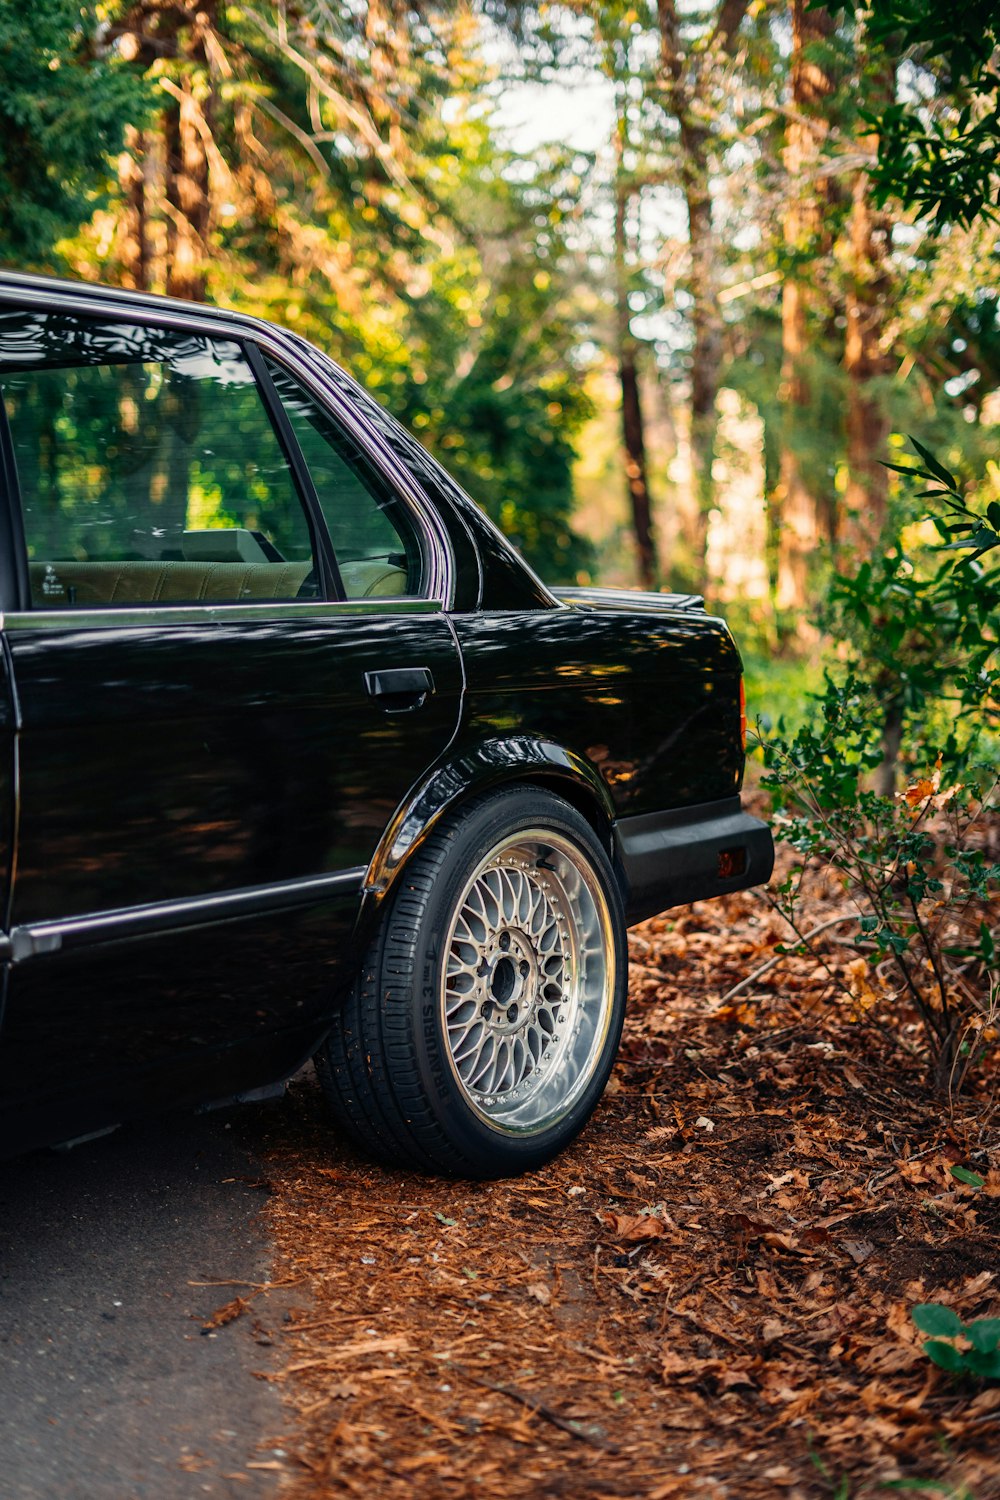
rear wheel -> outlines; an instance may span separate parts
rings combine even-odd
[[[468,805],[442,822],[401,875],[352,993],[318,1059],[319,1072],[336,1114],[357,1141],[383,1159],[453,1175],[489,1177],[524,1171],[547,1160],[578,1134],[600,1098],[618,1048],[627,979],[622,901],[607,854],[586,820],[558,796],[517,786]]]

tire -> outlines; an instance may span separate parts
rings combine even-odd
[[[358,1145],[384,1162],[456,1177],[487,1178],[518,1174],[543,1164],[577,1136],[597,1106],[617,1053],[624,1013],[627,965],[622,898],[607,854],[587,821],[560,797],[529,787],[516,785],[470,803],[443,819],[400,874],[352,991],[316,1060],[319,1075],[336,1118]]]

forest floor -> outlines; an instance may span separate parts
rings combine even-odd
[[[956,1500],[1000,1497],[1000,1386],[960,1386],[927,1360],[909,1314],[915,1303],[943,1300],[968,1317],[1000,1314],[1000,1165],[981,1099],[955,1109],[926,1095],[920,1073],[872,1023],[859,1024],[813,958],[788,956],[729,1001],[724,994],[762,965],[789,933],[763,893],[752,891],[670,913],[632,930],[630,1008],[619,1062],[606,1097],[580,1141],[544,1170],[514,1181],[470,1185],[375,1168],[332,1136],[315,1082],[295,1084],[269,1141],[267,1222],[281,1253],[274,1280],[293,1284],[297,1310],[271,1328],[264,1294],[248,1309],[263,1340],[277,1340],[286,1360],[279,1378],[291,1410],[284,1440],[288,1500],[363,1495],[368,1500],[463,1500],[467,1497],[706,1497],[870,1497],[906,1488]],[[846,910],[840,888],[819,878],[810,891],[807,918],[816,926]],[[834,926],[821,939],[829,969],[842,972],[856,955]],[[987,1178],[980,1189],[953,1178],[956,1163]]]

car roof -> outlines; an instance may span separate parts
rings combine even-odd
[[[258,330],[264,329],[291,332],[272,322],[209,302],[202,303],[149,292],[109,286],[103,283],[0,269],[0,297],[5,293],[61,296],[100,301],[104,305],[120,305],[122,310],[141,309],[161,315],[165,311],[198,319],[207,318]]]

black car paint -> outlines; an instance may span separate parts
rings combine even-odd
[[[685,599],[572,590],[561,601],[530,572],[444,471],[334,366],[295,337],[241,317],[98,289],[0,275],[0,304],[53,301],[109,316],[188,322],[266,347],[304,373],[421,517],[439,565],[439,603],[388,600],[369,611],[344,602],[137,612],[126,619],[110,610],[31,614],[12,461],[3,453],[0,600],[5,612],[0,720],[0,831],[6,899],[0,1055],[0,1153],[83,1133],[145,1109],[232,1096],[285,1076],[317,1046],[406,860],[449,807],[503,783],[530,781],[559,790],[586,813],[615,857],[624,888],[642,850],[643,908],[690,898],[657,872],[657,819],[667,821],[663,851],[684,843],[684,808],[697,820],[717,805],[736,817],[732,838],[757,839],[747,876],[697,889],[698,896],[768,878],[770,840],[737,809],[743,762],[738,705],[739,657],[727,628]],[[367,676],[400,668],[429,669],[434,689],[410,705],[376,701],[365,687]]]

